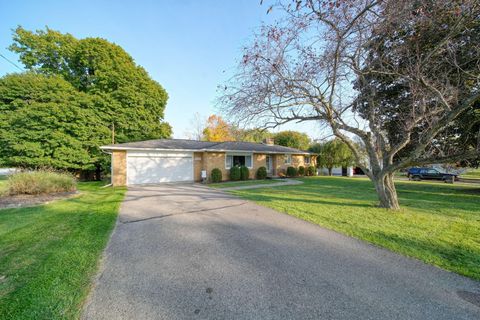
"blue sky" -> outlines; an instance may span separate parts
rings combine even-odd
[[[78,1],[20,0],[14,1],[0,0],[0,53],[16,63],[18,57],[6,49],[11,43],[11,30],[18,25],[30,30],[42,29],[46,26],[62,32],[68,32],[78,38],[91,37],[101,37],[120,45],[166,89],[170,97],[167,105],[165,119],[172,125],[175,139],[184,137],[194,113],[198,112],[204,117],[217,112],[214,103],[217,93],[217,86],[234,73],[237,61],[241,56],[241,47],[247,44],[253,33],[263,22],[268,23],[274,18],[275,14],[266,15],[267,5],[260,5],[259,0],[210,0],[116,1],[86,0]],[[293,129],[309,133],[312,138],[317,138],[320,133],[313,123],[300,125],[289,125],[280,129]],[[14,66],[0,58],[0,75],[18,71]]]

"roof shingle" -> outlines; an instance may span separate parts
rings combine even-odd
[[[100,148],[105,150],[120,149],[153,149],[176,150],[188,150],[211,151],[246,151],[255,152],[278,153],[307,153],[309,152],[277,145],[269,145],[261,143],[243,142],[212,142],[178,139],[159,139],[157,140],[150,140],[117,144],[103,146]]]

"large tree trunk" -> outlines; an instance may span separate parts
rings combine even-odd
[[[379,205],[380,207],[389,209],[396,210],[400,209],[396,190],[393,179],[393,172],[388,174],[384,175],[372,179],[375,186],[376,191],[379,198]]]
[[[334,168],[330,167],[328,169],[328,175],[331,176],[332,176],[332,169]]]

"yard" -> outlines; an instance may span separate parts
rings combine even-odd
[[[313,177],[302,179],[303,185],[230,191],[234,194],[274,209],[389,249],[402,254],[416,258],[454,272],[480,280],[480,186],[451,185],[438,183],[400,181],[396,182],[402,209],[399,213],[375,207],[377,201],[373,186],[367,179],[334,177]]]
[[[92,278],[95,274],[100,256],[107,242],[116,219],[118,209],[124,194],[125,188],[110,189],[112,188],[101,189],[99,183],[79,183],[78,188],[81,193],[78,197],[57,201],[46,205],[26,208],[0,210],[0,319],[74,319],[79,317],[82,304],[88,293]],[[6,182],[0,180],[0,188]]]
[[[233,187],[248,186],[252,185],[269,184],[279,183],[287,181],[286,179],[282,180],[278,179],[272,180],[273,179],[269,179],[265,180],[254,180],[242,181],[226,182],[214,183],[208,184],[209,187],[216,188],[228,188]]]
[[[480,169],[468,169],[465,173],[461,174],[462,179],[463,178],[474,179],[480,179]]]

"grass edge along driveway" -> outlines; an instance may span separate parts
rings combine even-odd
[[[81,193],[78,197],[57,201],[44,205],[26,208],[6,209],[0,210],[0,319],[75,319],[80,316],[82,305],[88,294],[92,280],[96,273],[101,254],[107,243],[114,226],[119,208],[125,192],[125,188],[101,188],[101,183],[79,183],[78,188]]]
[[[228,192],[276,210],[397,252],[472,278],[480,280],[480,186],[453,185],[438,183],[397,181],[396,184],[402,209],[398,213],[376,207],[377,199],[372,183],[368,179],[336,177],[312,177],[302,179],[304,184],[292,186],[283,186],[250,190],[237,190]]]

